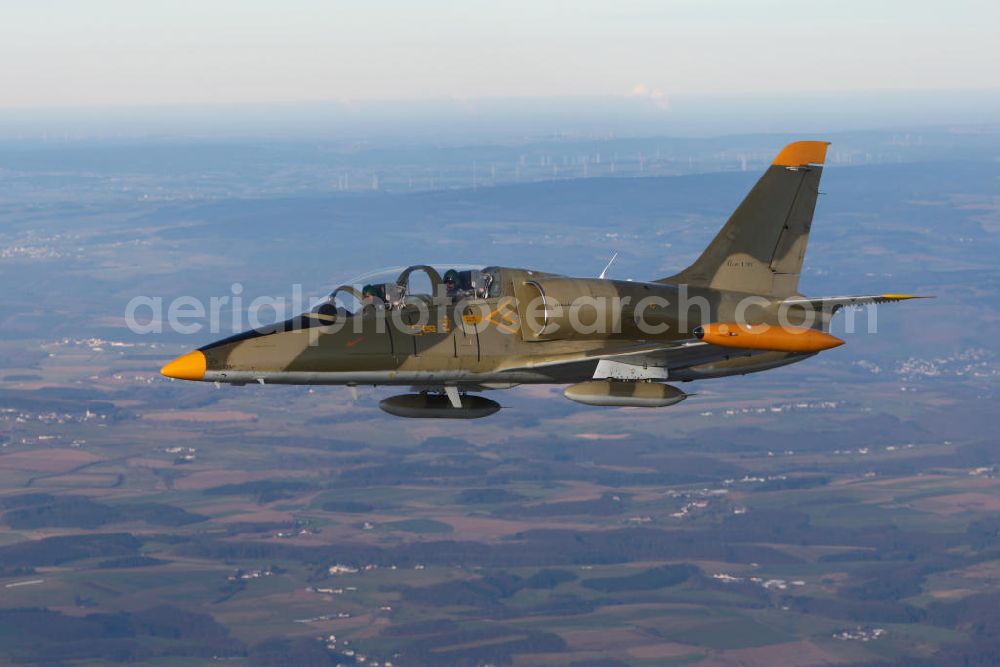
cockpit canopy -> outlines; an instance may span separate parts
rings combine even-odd
[[[289,319],[239,333],[201,348],[202,350],[271,334],[333,325],[342,318],[403,309],[411,305],[447,306],[466,300],[484,300],[503,296],[503,269],[498,267],[483,268],[467,265],[455,265],[438,268],[427,265],[416,265],[401,269],[390,269],[366,274],[338,287],[325,298],[308,311]]]
[[[320,320],[332,321],[338,317],[359,314],[367,309],[392,310],[419,302],[429,305],[448,305],[463,300],[475,300],[496,298],[502,295],[502,269],[495,267],[481,267],[466,265],[458,265],[436,268],[429,265],[415,265],[402,269],[388,270],[364,275],[336,288],[330,295],[311,312]]]

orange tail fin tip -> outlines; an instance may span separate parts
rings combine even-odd
[[[823,141],[798,141],[787,145],[782,149],[772,163],[773,166],[800,167],[810,164],[824,164],[829,142]]]

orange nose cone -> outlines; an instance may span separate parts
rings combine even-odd
[[[194,351],[177,358],[164,366],[160,371],[161,375],[171,378],[190,380],[203,380],[207,365],[205,355],[199,351]]]

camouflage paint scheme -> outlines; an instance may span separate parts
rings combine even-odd
[[[476,293],[461,299],[446,294],[437,271],[424,265],[409,268],[398,278],[398,288],[405,294],[411,273],[425,272],[435,288],[432,295],[413,296],[395,305],[368,305],[356,313],[308,313],[283,324],[213,342],[167,365],[162,372],[169,377],[227,383],[371,385],[407,385],[426,391],[500,389],[523,383],[579,383],[602,377],[619,382],[704,379],[761,371],[804,360],[815,352],[792,352],[779,349],[741,349],[706,343],[695,336],[696,327],[721,322],[779,325],[779,312],[795,325],[826,331],[833,314],[841,307],[913,298],[906,295],[806,298],[797,291],[828,143],[806,140],[786,146],[695,263],[677,275],[648,282],[570,277],[518,268],[488,267],[482,273],[493,277],[489,295]],[[363,298],[356,288],[344,286],[339,290]]]

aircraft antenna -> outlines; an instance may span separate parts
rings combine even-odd
[[[598,279],[605,279],[607,271],[608,271],[619,254],[615,251],[607,264],[600,274]]]

